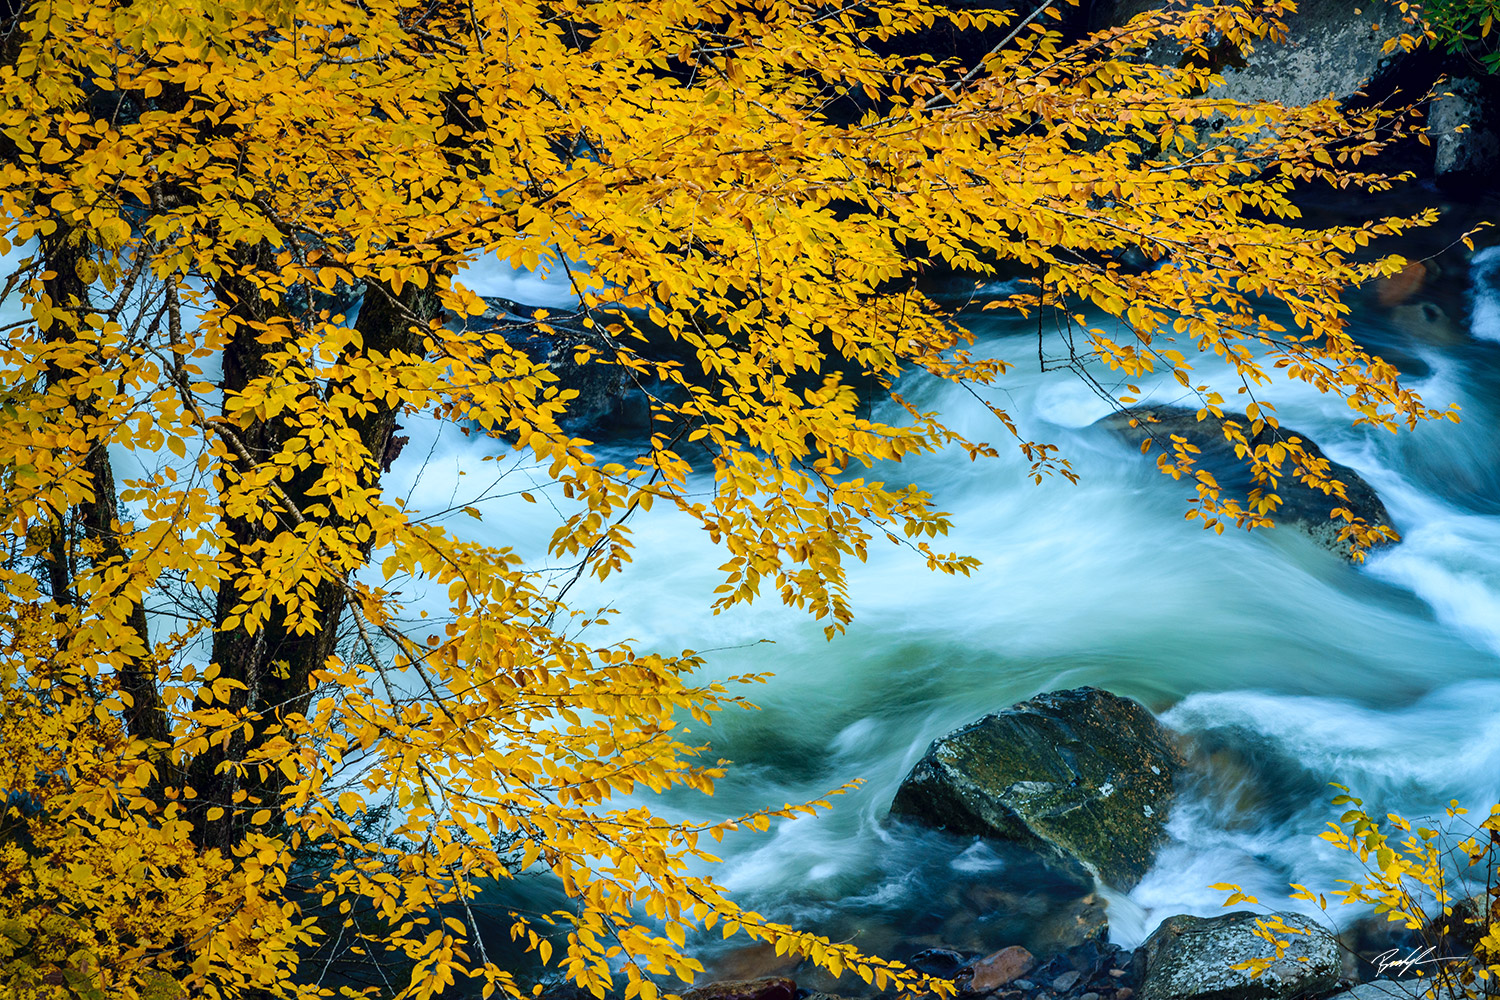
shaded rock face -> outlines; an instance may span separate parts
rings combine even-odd
[[[1440,88],[1430,104],[1428,124],[1434,147],[1434,174],[1439,185],[1454,194],[1485,193],[1493,187],[1494,179],[1500,172],[1500,87],[1493,81],[1459,76]]]
[[[951,980],[960,970],[970,967],[971,956],[949,948],[929,948],[919,951],[904,961],[907,966],[929,976]]]
[[[1236,912],[1213,918],[1174,916],[1164,921],[1142,946],[1147,968],[1140,992],[1141,1000],[1275,1000],[1328,991],[1336,985],[1341,965],[1338,943],[1331,933],[1306,917],[1288,913],[1278,914],[1288,925],[1308,933],[1281,936],[1291,942],[1285,954],[1258,978],[1229,967],[1238,963],[1275,954],[1272,945],[1254,934],[1258,913]]]
[[[615,353],[602,335],[562,316],[548,322],[552,332],[542,332],[530,321],[537,307],[497,297],[483,297],[487,310],[480,316],[455,319],[453,325],[475,329],[499,328],[511,346],[527,354],[535,362],[548,365],[557,379],[557,388],[576,392],[560,422],[566,432],[606,439],[649,432],[650,408],[647,391],[661,392],[663,387],[654,381],[641,386],[632,372],[606,361]],[[590,352],[593,360],[577,361],[580,349]]]
[[[1451,914],[1445,917],[1436,917],[1430,921],[1422,936],[1425,940],[1440,942],[1437,953],[1448,955],[1473,953],[1490,928],[1500,928],[1500,886],[1489,891],[1461,899],[1453,904]]]
[[[645,340],[629,339],[629,352],[642,361],[676,364],[685,379],[706,389],[718,384],[718,374],[707,370],[693,348],[650,322],[644,312],[599,307],[593,312],[600,325],[586,328],[581,313],[552,309],[543,325],[533,318],[538,307],[498,297],[483,296],[487,311],[476,317],[448,316],[450,329],[500,332],[509,346],[549,369],[554,378],[553,389],[573,393],[557,422],[564,431],[598,441],[642,441],[668,427],[653,423],[653,402],[682,403],[688,394],[680,385],[619,364],[617,346],[601,328],[629,316]],[[879,398],[882,391],[878,379],[842,358],[834,348],[832,331],[824,329],[817,344],[825,360],[820,372],[803,372],[788,380],[788,386],[798,392],[820,386],[826,374],[837,370],[866,403]]]
[[[1196,457],[1197,466],[1212,473],[1224,489],[1245,493],[1253,484],[1248,470],[1223,435],[1223,421],[1210,414],[1199,422],[1196,410],[1166,406],[1135,408],[1106,416],[1095,423],[1135,442],[1153,435],[1166,448],[1172,434],[1180,436],[1201,450]],[[1323,546],[1347,558],[1347,547],[1337,541],[1339,525],[1329,520],[1330,510],[1343,505],[1370,524],[1395,528],[1389,514],[1375,490],[1352,469],[1337,462],[1330,462],[1329,473],[1345,485],[1347,497],[1345,502],[1301,482],[1292,475],[1283,475],[1275,490],[1284,502],[1272,516],[1278,525],[1292,525],[1309,534]],[[1252,446],[1292,437],[1300,438],[1308,453],[1317,459],[1326,457],[1308,436],[1285,426],[1275,431],[1268,426],[1248,440]],[[1244,414],[1225,411],[1225,419],[1237,421],[1248,431],[1252,422]],[[1283,470],[1288,473],[1295,471],[1287,464]],[[1131,420],[1139,421],[1137,427],[1130,427]]]
[[[1079,862],[1108,884],[1129,889],[1144,875],[1161,840],[1176,771],[1182,762],[1167,733],[1144,707],[1133,701],[1092,687],[1043,694],[955,731],[935,741],[901,785],[891,806],[891,815],[956,832],[1013,841]]]
[[[1354,919],[1341,929],[1338,935],[1342,957],[1342,974],[1345,979],[1373,985],[1383,976],[1389,974],[1385,964],[1393,958],[1419,953],[1426,947],[1421,931],[1407,928],[1403,921],[1391,922],[1382,914],[1371,913]],[[1457,947],[1445,942],[1436,954],[1453,954]],[[1378,997],[1361,996],[1357,1000],[1378,1000]]]

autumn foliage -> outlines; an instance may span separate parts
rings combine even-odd
[[[550,555],[602,579],[630,561],[632,512],[662,506],[725,549],[718,609],[769,591],[840,629],[851,618],[843,565],[889,537],[934,570],[968,572],[973,561],[933,546],[948,518],[888,463],[944,447],[994,454],[902,399],[899,377],[934,377],[981,388],[1001,381],[1007,365],[971,352],[964,328],[917,289],[918,272],[1020,270],[1030,282],[996,306],[1079,326],[1078,349],[1133,377],[1168,370],[1216,414],[1224,398],[1192,373],[1200,353],[1229,361],[1253,427],[1225,426],[1243,444],[1275,416],[1254,394],[1274,369],[1347,399],[1352,420],[1394,428],[1434,415],[1344,331],[1340,290],[1405,263],[1359,256],[1362,245],[1427,217],[1324,230],[1302,228],[1289,196],[1298,184],[1385,187],[1366,159],[1407,127],[1390,111],[1238,104],[1213,97],[1210,46],[1272,44],[1288,2],[1175,8],[1081,40],[1062,37],[1053,12],[950,11],[919,0],[547,0],[167,0],[36,0],[5,22],[0,57],[0,218],[15,270],[4,290],[23,318],[0,331],[0,504],[7,542],[0,568],[0,995],[50,997],[320,996],[350,987],[327,974],[330,955],[398,956],[386,994],[522,990],[477,937],[469,909],[482,884],[547,868],[572,901],[565,910],[511,927],[514,938],[591,993],[651,998],[697,971],[687,935],[736,931],[891,988],[919,983],[902,967],[743,911],[700,869],[723,832],[797,812],[781,808],[700,828],[673,823],[619,795],[680,786],[710,793],[720,763],[700,758],[681,725],[740,702],[730,687],[698,679],[699,657],[593,644],[564,580],[389,492],[381,479],[401,455],[396,426],[464,425],[488,451],[532,460],[560,504]],[[524,339],[558,343],[573,366],[602,366],[652,390],[653,425],[630,458],[606,460],[561,425],[575,393]],[[1248,497],[1229,497],[1172,442],[1162,464],[1197,484],[1194,512],[1210,525],[1264,522],[1287,475],[1340,491],[1292,441],[1243,449],[1262,485]],[[568,272],[582,303],[569,315],[497,315],[454,277],[482,255]],[[989,53],[972,65],[907,55],[901,40],[940,21],[986,36]],[[1015,437],[1039,475],[1070,471],[1052,446]],[[404,604],[415,593],[446,595],[446,615],[414,623]],[[1376,531],[1345,514],[1345,538],[1358,546]],[[1185,53],[1178,66],[1143,57],[1164,45]],[[1018,435],[1008,413],[993,409],[1001,437]]]
[[[1346,809],[1319,837],[1358,860],[1359,878],[1340,881],[1343,887],[1330,893],[1340,905],[1367,905],[1375,918],[1405,933],[1412,946],[1406,963],[1389,961],[1388,966],[1407,966],[1412,974],[1401,987],[1414,1000],[1474,1000],[1494,994],[1494,981],[1500,977],[1500,817],[1500,804],[1491,807],[1488,817],[1477,821],[1463,819],[1470,811],[1451,799],[1443,818],[1412,821],[1391,812],[1382,818],[1372,816],[1346,786],[1334,785],[1341,790],[1332,803]],[[1285,955],[1297,935],[1307,933],[1273,913],[1257,921],[1256,935],[1266,942],[1265,954],[1231,966],[1259,977]],[[1293,882],[1291,898],[1308,902],[1329,919],[1329,894]],[[1228,893],[1225,906],[1260,903],[1237,885],[1226,883],[1211,887]]]

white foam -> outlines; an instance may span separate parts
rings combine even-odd
[[[479,295],[503,297],[523,304],[557,308],[575,308],[582,301],[572,282],[586,279],[589,272],[583,264],[570,261],[566,267],[557,261],[530,271],[513,268],[507,263],[488,255],[471,264],[459,274],[458,280]]]

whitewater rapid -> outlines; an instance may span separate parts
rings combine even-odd
[[[915,406],[942,410],[960,432],[1001,446],[1000,460],[974,463],[954,451],[878,471],[928,488],[958,524],[947,545],[984,562],[971,580],[926,573],[908,551],[876,545],[867,564],[850,567],[857,619],[845,635],[826,643],[820,625],[769,600],[717,617],[707,611],[721,553],[662,508],[633,523],[638,557],[623,577],[576,592],[578,604],[616,607],[615,629],[646,648],[707,650],[712,675],[773,670],[771,684],[750,692],[761,711],[724,714],[704,736],[735,765],[713,799],[677,794],[655,804],[672,815],[700,820],[819,796],[853,777],[866,783],[826,815],[727,840],[718,876],[757,909],[898,954],[934,942],[973,948],[1010,943],[1041,917],[1016,900],[1047,894],[1047,877],[1023,856],[886,824],[885,812],[898,783],[934,737],[1041,691],[1091,684],[1142,700],[1184,739],[1195,759],[1154,869],[1129,894],[1107,891],[1112,940],[1131,947],[1170,914],[1219,912],[1224,896],[1208,884],[1230,880],[1283,909],[1290,881],[1326,889],[1353,875],[1352,863],[1316,838],[1332,818],[1330,781],[1348,785],[1375,809],[1431,816],[1453,799],[1482,812],[1500,798],[1500,349],[1499,250],[1477,255],[1469,294],[1474,336],[1445,344],[1416,344],[1374,315],[1356,316],[1355,331],[1374,349],[1400,354],[1430,405],[1462,407],[1462,424],[1434,423],[1400,435],[1352,426],[1349,408],[1304,386],[1279,383],[1268,393],[1285,425],[1310,435],[1332,459],[1356,468],[1381,494],[1405,540],[1354,568],[1293,531],[1206,533],[1182,518],[1189,489],[1162,476],[1127,443],[1089,426],[1110,407],[1072,374],[1036,370],[1036,326],[977,318],[979,349],[1019,363],[990,400],[1009,409],[1028,438],[1060,444],[1082,481],[1031,483],[1000,426],[961,391],[929,380],[902,386]],[[489,538],[541,555],[533,538],[553,512],[509,504],[486,522],[505,525]],[[482,292],[564,305],[565,290],[494,270],[474,277]],[[430,442],[435,460],[457,471],[470,444]],[[450,502],[439,493],[454,480],[429,472],[420,506]],[[1148,403],[1188,402],[1173,382],[1148,385]],[[1209,360],[1197,372],[1211,381],[1225,370]],[[977,921],[985,905],[1011,908]]]
[[[1230,880],[1282,908],[1289,881],[1330,890],[1352,865],[1316,838],[1335,813],[1328,781],[1346,783],[1376,810],[1432,815],[1453,798],[1479,811],[1500,798],[1500,250],[1477,254],[1466,304],[1473,336],[1440,345],[1411,344],[1374,315],[1356,315],[1355,330],[1375,347],[1400,353],[1430,404],[1462,406],[1462,424],[1434,423],[1400,435],[1350,426],[1351,410],[1303,386],[1279,384],[1269,395],[1283,419],[1376,487],[1405,540],[1354,568],[1293,531],[1206,533],[1182,518],[1188,489],[1162,476],[1129,444],[1089,426],[1110,408],[1071,373],[1037,371],[1035,327],[976,317],[979,349],[1019,363],[990,399],[1010,411],[1027,437],[1060,445],[1082,480],[1033,485],[1001,426],[964,392],[927,380],[902,386],[916,406],[942,410],[956,430],[1000,446],[1000,459],[975,463],[954,451],[880,470],[929,489],[958,525],[944,545],[983,560],[972,579],[929,574],[909,551],[878,544],[849,579],[858,619],[830,643],[818,623],[769,599],[716,617],[708,609],[723,554],[663,506],[633,520],[636,562],[606,584],[581,583],[572,603],[616,608],[612,637],[632,637],[642,649],[706,651],[709,675],[772,671],[776,677],[750,693],[760,711],[724,713],[702,736],[735,764],[714,798],[679,793],[653,803],[666,814],[701,821],[820,796],[854,777],[865,783],[825,814],[726,839],[716,873],[748,906],[899,958],[932,943],[979,950],[1028,939],[1059,880],[1015,851],[886,824],[885,811],[900,780],[937,735],[1044,690],[1093,684],[1142,701],[1185,740],[1195,759],[1154,869],[1129,893],[1107,892],[1111,939],[1131,947],[1169,914],[1218,912],[1223,896],[1207,885]],[[428,513],[478,502],[484,522],[453,516],[454,529],[546,564],[545,543],[565,504],[526,463],[479,461],[498,450],[447,426],[406,418],[411,441],[386,486]],[[567,306],[570,295],[557,281],[490,266],[468,275],[476,291],[540,305]],[[1185,402],[1175,384],[1147,385],[1149,403]],[[1224,369],[1207,362],[1198,371],[1211,380]]]

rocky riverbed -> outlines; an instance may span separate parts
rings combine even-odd
[[[1034,853],[1033,864],[1090,873],[1100,888],[1133,886],[1151,863],[1164,833],[1178,775],[1190,764],[1173,735],[1139,703],[1092,687],[1044,693],[938,737],[901,784],[892,803],[888,823],[913,823],[1019,846]],[[1130,950],[1109,941],[1107,907],[1093,891],[1065,913],[1059,932],[1040,955],[1018,943],[983,953],[940,945],[922,949],[904,958],[909,967],[953,983],[960,997],[1029,1000],[1392,1000],[1418,997],[1427,984],[1415,976],[1418,966],[1391,959],[1391,955],[1418,954],[1425,944],[1420,933],[1356,920],[1341,936],[1320,920],[1295,912],[1237,910],[1210,917],[1182,914],[1164,918],[1140,946]],[[717,977],[684,993],[684,1000],[831,1000],[879,995],[852,975],[835,977],[795,958],[752,947],[721,956]],[[1471,929],[1446,938],[1445,956],[1457,960],[1479,937]],[[1265,928],[1272,919],[1285,946],[1279,957]],[[1235,966],[1258,959],[1271,960],[1258,972]]]

